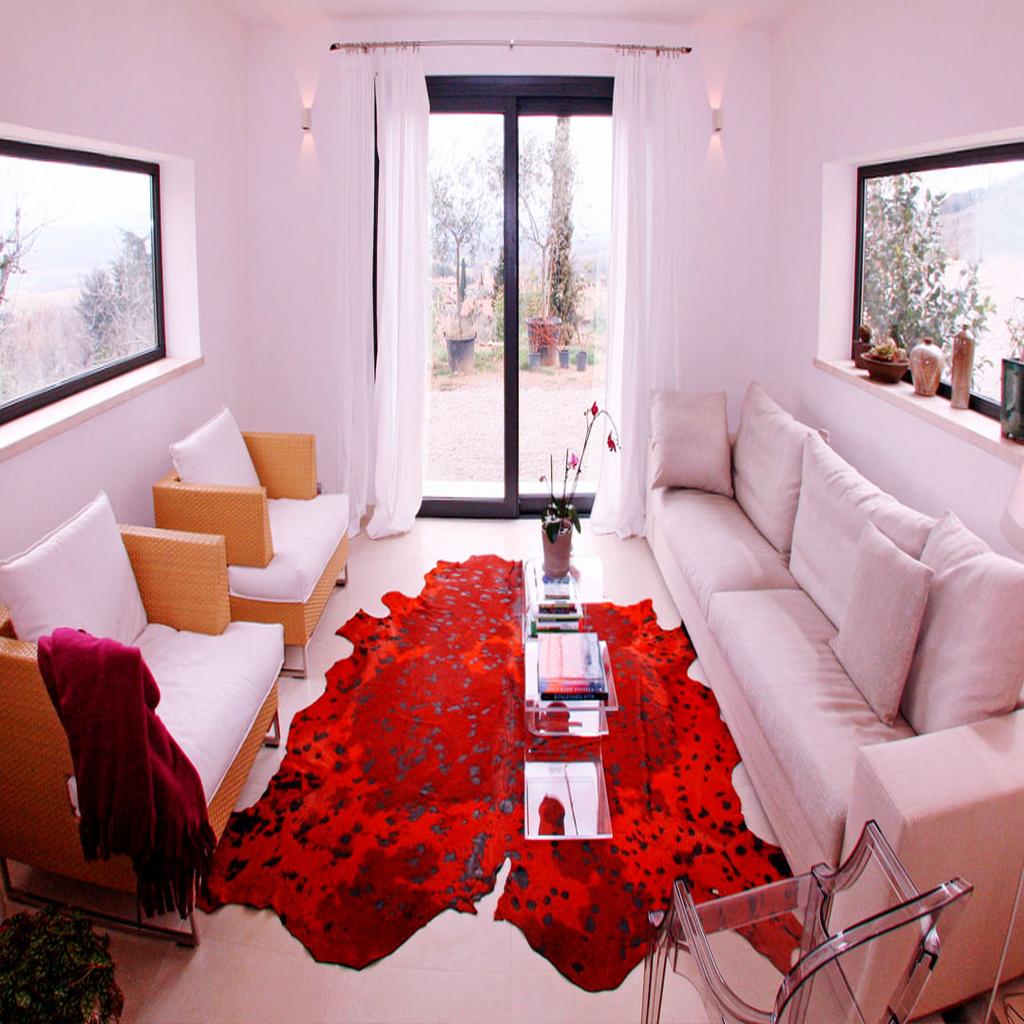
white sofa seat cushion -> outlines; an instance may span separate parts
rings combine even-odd
[[[283,628],[278,624],[232,622],[220,636],[178,631],[164,625],[150,624],[136,642],[162,693],[156,711],[166,728],[194,765],[200,777],[207,802],[213,797],[251,728],[278,675],[283,659]]]
[[[857,751],[864,746],[913,736],[913,729],[900,717],[891,726],[882,723],[851,681],[829,646],[838,631],[802,590],[764,590],[715,594],[710,603],[709,627],[728,660],[749,707],[770,744],[811,828],[823,849],[839,863],[852,788]]]
[[[317,495],[310,500],[276,499],[268,501],[268,507],[274,555],[266,567],[229,566],[229,591],[236,597],[279,602],[306,602],[347,530],[349,515],[349,502],[346,494]]]
[[[137,584],[109,499],[103,491],[90,503],[27,550],[0,563],[0,604],[7,604],[18,639],[33,643],[60,626],[81,630],[131,646],[148,622]]]
[[[707,616],[712,595],[720,591],[796,588],[797,584],[789,572],[785,555],[779,553],[756,529],[734,499],[720,495],[690,490],[656,489],[651,492],[652,513],[657,519],[676,564],[696,597],[703,614]]]

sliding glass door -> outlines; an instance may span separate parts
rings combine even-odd
[[[552,457],[559,468],[566,449],[577,452],[583,437],[585,408],[604,399],[611,186],[611,79],[428,78],[431,101],[430,150],[430,299],[428,349],[428,399],[424,515],[513,516],[543,507]],[[600,454],[588,455],[577,504],[585,511],[591,502]]]

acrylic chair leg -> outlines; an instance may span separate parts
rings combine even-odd
[[[661,911],[649,912],[649,928],[650,934],[647,953],[645,957],[641,1024],[659,1024],[662,998],[669,945],[673,923],[671,909],[668,915]]]

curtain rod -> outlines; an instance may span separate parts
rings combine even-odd
[[[519,47],[611,49],[629,53],[653,52],[657,54],[684,55],[692,53],[692,47],[625,43],[540,40],[460,39],[456,40],[434,40],[344,43],[336,41],[330,45],[330,51],[356,51],[367,52],[374,49],[466,46],[475,47],[500,47],[512,50]]]

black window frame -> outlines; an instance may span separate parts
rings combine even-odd
[[[852,346],[856,343],[860,326],[864,247],[865,186],[867,181],[872,179],[919,172],[1017,160],[1024,160],[1024,141],[951,151],[861,166],[857,167],[856,245],[851,359],[854,353]],[[969,408],[990,418],[999,419],[1001,410],[1000,403],[970,391]],[[951,396],[951,385],[940,383],[938,394],[948,400]],[[912,380],[909,369],[902,379],[908,382]]]
[[[148,364],[167,357],[164,319],[160,187],[160,166],[156,163],[84,150],[0,138],[0,156],[10,156],[54,163],[61,163],[146,174],[150,179],[151,212],[153,228],[152,241],[155,347],[109,363],[45,387],[0,406],[0,425],[4,424]]]
[[[505,325],[506,353],[504,372],[504,497],[499,499],[477,499],[430,496],[424,498],[418,515],[434,517],[510,518],[534,516],[542,512],[549,499],[541,495],[520,495],[519,490],[518,437],[518,359],[509,356],[518,343],[519,318],[518,297],[518,116],[525,114],[556,116],[590,115],[611,116],[615,79],[604,76],[427,76],[426,81],[431,113],[496,113],[505,117],[505,262]],[[589,514],[595,496],[581,493],[575,501],[581,515]],[[374,279],[376,288],[376,262],[374,258]]]

